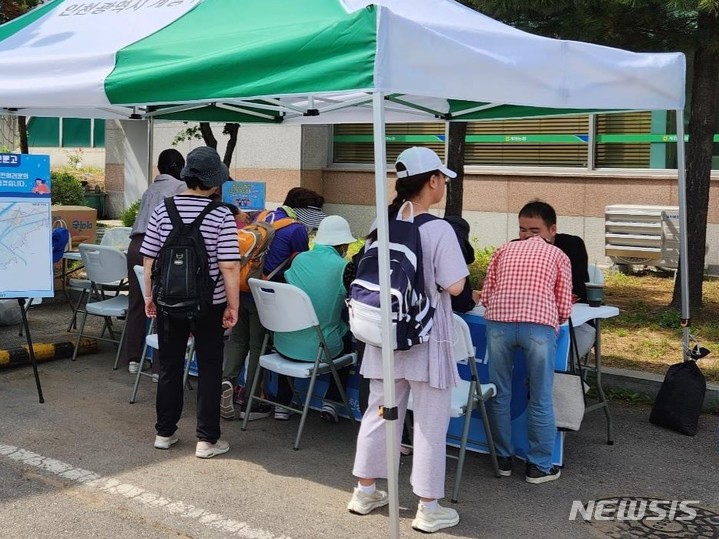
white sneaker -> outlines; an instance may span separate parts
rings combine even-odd
[[[131,360],[128,364],[128,370],[130,374],[137,374],[138,370],[139,370],[140,362],[132,361]],[[151,367],[151,363],[149,361],[145,360],[143,367],[143,371],[148,369]]]
[[[350,512],[361,515],[365,515],[376,509],[384,506],[389,503],[387,492],[380,490],[375,490],[375,492],[371,494],[367,494],[361,491],[358,487],[354,487],[353,495],[347,507]]]
[[[154,447],[158,449],[169,449],[171,445],[173,445],[179,441],[178,437],[174,434],[168,437],[157,435],[156,436],[154,444]]]
[[[460,518],[456,510],[438,505],[434,511],[424,507],[420,504],[417,511],[415,518],[412,523],[412,528],[428,533],[432,533],[445,528],[456,526],[459,522]]]
[[[234,394],[234,389],[231,382],[227,380],[222,382],[220,410],[220,415],[223,419],[230,420],[235,420],[235,411],[233,402]]]
[[[198,441],[196,448],[196,457],[206,459],[228,452],[230,447],[229,443],[223,440],[219,440],[213,444],[205,441]]]

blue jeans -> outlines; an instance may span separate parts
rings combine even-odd
[[[547,473],[552,467],[552,455],[556,433],[552,394],[557,334],[553,327],[531,323],[509,322],[486,321],[489,380],[497,386],[497,396],[488,401],[488,410],[498,456],[509,456],[513,454],[511,419],[512,378],[513,360],[516,351],[522,350],[526,358],[529,383],[528,424],[528,460]]]

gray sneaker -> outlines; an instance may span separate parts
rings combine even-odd
[[[198,441],[196,448],[196,457],[206,459],[228,452],[230,447],[229,443],[223,440],[218,440],[213,444],[206,441]]]
[[[432,533],[439,530],[455,526],[459,523],[460,518],[456,510],[438,505],[437,509],[431,511],[419,504],[415,518],[411,524],[414,529],[428,533]]]
[[[234,394],[234,389],[232,383],[226,380],[222,382],[222,387],[220,409],[220,415],[223,419],[230,420],[235,420],[235,411],[233,402]]]
[[[387,492],[380,490],[375,490],[375,492],[371,494],[362,493],[356,486],[354,489],[352,498],[347,507],[350,512],[361,515],[365,515],[376,509],[384,506],[389,503]]]

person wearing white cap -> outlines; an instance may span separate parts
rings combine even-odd
[[[331,356],[336,357],[350,349],[351,343],[348,332],[349,326],[343,317],[348,288],[344,278],[345,270],[349,262],[345,257],[349,245],[355,241],[348,223],[342,216],[331,215],[324,218],[319,225],[313,248],[309,251],[298,254],[293,260],[291,266],[285,273],[286,282],[296,286],[306,292],[310,298],[316,313]],[[315,330],[309,329],[295,332],[274,334],[274,346],[279,353],[291,359],[315,362],[319,340]],[[292,392],[285,378],[280,378],[277,399],[284,404],[290,404]],[[337,409],[329,402],[323,405],[322,418],[331,422],[338,422]],[[325,398],[329,401],[340,401],[340,396],[334,383],[332,382]],[[342,383],[346,382],[347,369],[341,369],[340,376]]]
[[[460,519],[455,509],[440,506],[437,499],[444,498],[446,457],[446,434],[449,423],[451,388],[458,384],[459,377],[452,351],[453,332],[451,298],[461,293],[469,272],[454,232],[449,223],[439,218],[424,221],[418,228],[421,242],[425,292],[436,305],[429,341],[395,353],[394,378],[398,417],[396,421],[398,447],[410,392],[413,397],[414,423],[414,447],[411,478],[413,492],[420,498],[412,528],[429,533],[457,525]],[[353,473],[358,482],[347,508],[352,513],[364,515],[389,503],[387,493],[376,488],[375,479],[387,477],[385,423],[376,411],[384,404],[382,349],[368,344],[362,361],[361,374],[371,380],[368,406],[359,431]],[[457,175],[445,166],[434,152],[427,148],[413,147],[401,152],[395,164],[397,179],[395,188],[397,193],[388,210],[390,222],[397,218],[409,220],[418,215],[428,213],[431,206],[444,198],[446,182]],[[369,237],[376,239],[376,230]]]

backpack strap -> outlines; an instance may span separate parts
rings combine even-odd
[[[286,217],[272,222],[272,225],[275,230],[278,230],[295,223],[300,224],[298,221],[290,217]]]
[[[294,258],[300,253],[298,252],[293,252],[290,256],[283,261],[271,272],[266,276],[266,280],[271,280],[282,268],[291,263]]]
[[[440,219],[440,218],[428,212],[424,213],[414,216],[413,222],[418,228],[424,224],[433,220]]]
[[[267,210],[264,210],[258,214],[255,219],[255,222],[260,221],[266,222],[272,226],[276,230],[278,230],[294,223],[300,223],[296,220],[291,217],[286,217],[278,219],[275,219],[275,214]],[[272,218],[268,219],[271,214]]]
[[[173,225],[173,229],[176,228],[182,227],[184,224],[178,211],[175,203],[172,197],[166,197],[164,200],[166,209],[172,225]]]
[[[222,203],[216,200],[211,200],[203,209],[193,221],[190,225],[192,227],[199,227],[202,222],[207,215],[215,209],[223,205]]]

